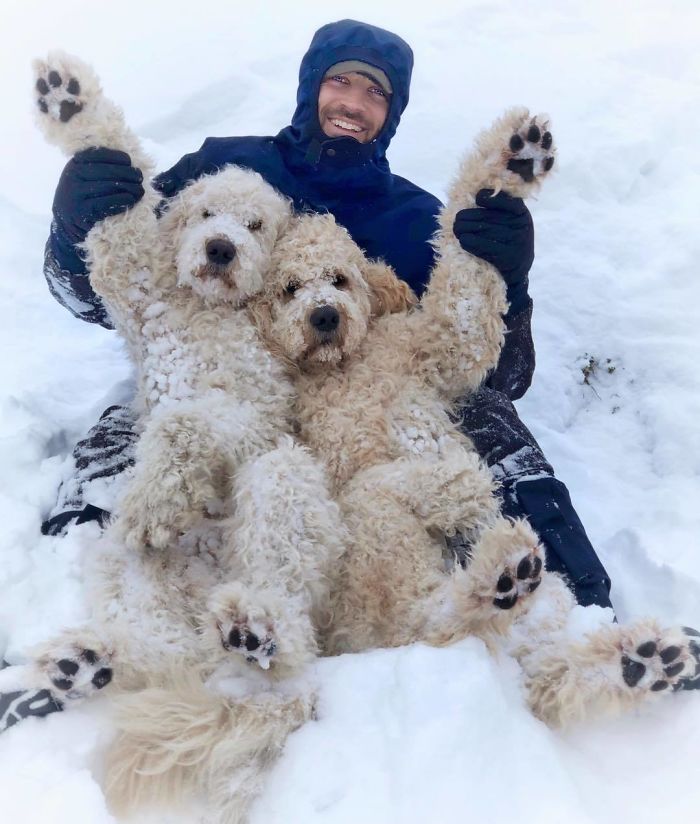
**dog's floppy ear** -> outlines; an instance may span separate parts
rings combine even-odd
[[[363,268],[363,274],[370,288],[371,311],[373,316],[377,317],[382,315],[406,311],[418,303],[417,297],[406,283],[398,278],[390,266],[380,261],[376,262],[368,261]]]

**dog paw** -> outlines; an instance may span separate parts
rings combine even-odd
[[[269,669],[271,661],[277,650],[277,644],[273,636],[271,627],[262,627],[254,622],[250,622],[243,616],[223,624],[217,624],[221,636],[223,648],[231,652],[236,652],[244,656],[246,661],[252,664],[256,663],[263,669]]]
[[[655,692],[676,691],[680,689],[694,689],[700,687],[700,633],[688,627],[666,630],[649,637],[639,637],[631,639],[632,643],[623,644],[620,659],[622,679],[628,688]]]
[[[518,549],[506,563],[496,581],[493,603],[497,608],[505,610],[513,608],[518,601],[530,595],[539,587],[544,566],[541,547],[537,543],[524,553],[522,549]]]
[[[278,649],[278,645],[275,635],[275,622],[270,612],[254,595],[238,584],[232,584],[221,588],[215,595],[211,607],[221,643],[226,651],[242,655],[248,663],[256,664],[266,671],[269,667]]]
[[[83,86],[75,70],[67,60],[56,59],[45,62],[36,61],[35,70],[37,75],[35,83],[36,101],[39,110],[53,120],[67,123],[84,108],[85,103]]]
[[[504,152],[507,170],[520,177],[524,182],[528,183],[542,177],[553,168],[555,151],[552,134],[548,129],[548,121],[538,116],[528,117],[515,129],[509,140],[508,145]]]
[[[39,662],[39,666],[48,681],[50,690],[59,697],[62,702],[84,700],[107,686],[113,680],[112,653],[104,647],[97,646],[84,648],[78,645],[70,645],[50,655],[45,655]]]

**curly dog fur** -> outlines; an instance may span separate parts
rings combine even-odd
[[[331,500],[321,465],[290,436],[294,391],[283,364],[265,348],[244,307],[264,287],[275,246],[293,221],[290,204],[253,171],[231,167],[189,185],[157,220],[158,193],[147,183],[145,197],[127,212],[98,222],[83,244],[92,284],[127,344],[137,372],[141,434],[134,473],[108,530],[89,550],[87,571],[93,617],[89,628],[70,631],[43,646],[30,670],[33,681],[58,692],[65,704],[80,700],[109,684],[116,693],[118,738],[108,755],[107,786],[113,808],[123,810],[145,801],[176,803],[185,792],[207,790],[217,820],[240,821],[261,780],[263,767],[279,750],[287,734],[312,715],[313,689],[301,676],[317,651],[316,627],[323,626],[328,612],[329,568],[341,552],[344,535],[337,505]],[[58,51],[34,63],[39,124],[46,137],[70,155],[95,145],[126,151],[147,180],[154,169],[118,109],[103,94],[91,67]]]
[[[273,251],[273,275],[249,307],[273,351],[296,367],[295,387],[302,438],[325,464],[350,534],[334,585],[331,623],[325,637],[325,650],[331,654],[420,641],[442,646],[472,633],[516,657],[522,665],[532,712],[555,726],[601,711],[614,712],[652,699],[694,672],[693,637],[648,621],[628,627],[605,626],[582,641],[568,636],[567,622],[575,603],[562,578],[543,569],[543,551],[529,523],[500,517],[491,477],[454,421],[457,400],[477,388],[497,362],[504,335],[502,317],[507,308],[503,281],[493,267],[463,251],[451,230],[457,210],[475,205],[476,193],[485,188],[523,198],[535,193],[553,165],[555,149],[546,116],[532,117],[525,108],[513,108],[478,137],[474,149],[461,164],[435,239],[437,261],[421,305],[413,308],[388,269],[383,270],[385,301],[399,313],[372,316],[370,290],[379,266],[368,262],[346,232],[330,216],[302,218],[288,230]],[[445,569],[443,536],[463,532],[472,544],[467,568]],[[653,649],[673,663],[668,668],[640,660],[637,650]]]

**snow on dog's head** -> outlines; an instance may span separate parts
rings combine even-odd
[[[280,235],[289,223],[292,213],[289,201],[280,195],[255,172],[230,165],[216,174],[201,178],[189,185],[170,201],[161,220],[162,246],[166,268],[176,270],[178,286],[191,289],[211,305],[226,302],[239,305],[261,291],[269,268],[272,251]]]
[[[366,335],[373,316],[404,310],[415,302],[413,293],[386,264],[370,262],[345,229],[337,225],[331,214],[297,216],[276,246],[272,256],[272,267],[263,293],[253,301],[250,308],[256,324],[277,353],[303,368],[331,367],[344,361],[356,351]]]

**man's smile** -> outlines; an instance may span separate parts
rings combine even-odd
[[[344,120],[338,119],[331,119],[331,122],[336,126],[343,129],[355,132],[363,131],[361,127]]]
[[[343,113],[336,112],[323,113],[322,120],[322,128],[326,135],[331,137],[346,136],[352,137],[361,142],[364,142],[368,131],[367,126],[361,118]]]

